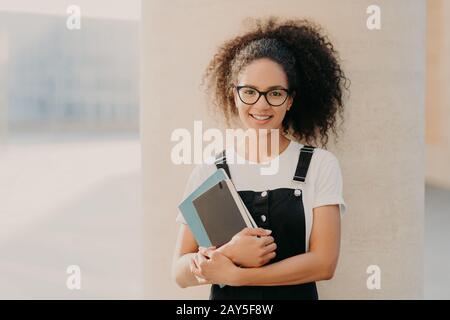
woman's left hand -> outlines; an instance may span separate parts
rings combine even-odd
[[[193,264],[192,271],[194,275],[210,283],[219,284],[224,284],[234,286],[239,286],[239,272],[240,268],[235,265],[230,259],[215,249],[211,248],[206,248],[200,247],[198,253],[201,257],[196,256],[193,260]]]

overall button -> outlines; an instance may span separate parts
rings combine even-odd
[[[261,193],[261,197],[266,197],[267,195],[267,191],[264,191]]]
[[[299,196],[301,195],[302,191],[299,189],[295,189],[294,194],[294,195],[298,197]]]
[[[261,218],[262,222],[265,222],[267,218],[266,217],[265,215],[261,215]]]

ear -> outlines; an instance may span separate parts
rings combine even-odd
[[[239,101],[237,100],[239,99],[235,94],[234,96],[234,107],[237,108],[238,106]]]
[[[233,87],[232,91],[234,99],[235,106],[237,106],[239,101],[239,99],[237,91],[235,87]]]
[[[292,105],[294,101],[295,96],[296,98],[296,93],[294,90],[290,95],[288,101],[288,106],[287,111],[289,111],[292,106]]]
[[[288,101],[287,110],[288,111],[290,110],[293,104],[293,97],[289,97]]]

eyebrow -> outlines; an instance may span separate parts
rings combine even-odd
[[[280,89],[288,89],[281,85],[274,85],[276,86],[271,86],[266,89],[267,92],[267,90]],[[244,84],[240,86],[250,87],[255,89],[260,90],[257,86]]]

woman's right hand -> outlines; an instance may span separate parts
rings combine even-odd
[[[272,236],[270,236],[271,232],[272,231],[260,228],[245,228],[235,235],[229,242],[217,249],[223,254],[233,261],[234,263],[243,267],[259,267],[267,263],[276,256],[275,251],[277,247]]]

